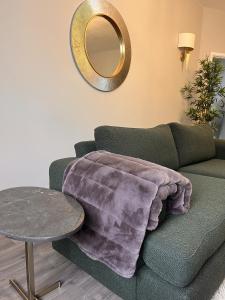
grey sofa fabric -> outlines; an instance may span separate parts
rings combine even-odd
[[[195,278],[188,286],[183,288],[177,287],[173,285],[168,282],[163,280],[154,272],[149,268],[145,265],[137,274],[137,300],[211,300],[213,295],[223,281],[224,280],[225,266],[225,245],[224,243],[204,265],[201,269],[198,274]]]
[[[76,158],[74,157],[70,157],[68,158],[60,159],[53,162],[51,164],[49,168],[49,185],[50,189],[54,189],[58,191],[60,191],[62,190],[62,186],[63,180],[64,171],[69,163],[73,161]]]
[[[176,286],[181,287],[187,286],[195,277],[208,258],[224,243],[225,239],[225,180],[188,173],[183,173],[183,175],[190,179],[193,186],[192,203],[190,211],[186,214],[181,216],[168,216],[166,220],[162,223],[161,227],[152,234],[148,234],[145,239],[143,247],[143,259],[147,266],[165,280]]]
[[[183,167],[178,170],[181,172],[186,172],[196,174],[200,174],[205,176],[209,176],[219,178],[224,178],[225,180],[225,160],[217,159],[212,159],[205,161],[194,164],[193,164],[186,166]]]
[[[213,134],[212,130],[209,126],[205,125],[192,126],[175,123],[171,123],[170,126],[175,142],[179,158],[179,163],[180,167],[183,166],[213,158],[216,156],[216,152],[215,143],[213,138]]]
[[[221,159],[225,160],[225,140],[223,140],[215,139],[216,155],[216,157],[214,158]]]
[[[139,128],[131,128],[108,126],[101,126],[95,129],[95,138],[97,150],[104,150],[115,153],[139,158],[159,164],[175,170],[179,167],[178,162],[178,157],[173,137],[170,129],[168,125],[161,125],[156,127],[147,129]]]
[[[78,158],[79,158],[93,151],[94,151],[98,150],[96,149],[96,145],[95,141],[81,141],[83,142],[79,142],[74,145],[76,156]]]

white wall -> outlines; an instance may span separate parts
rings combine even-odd
[[[138,2],[125,0],[111,0],[123,16],[130,32],[133,56],[130,72],[124,84],[118,89],[110,93],[103,93],[95,90],[86,83],[76,69],[70,52],[69,41],[69,32],[72,16],[80,1],[76,0],[0,0],[0,99],[1,103],[0,118],[1,151],[0,162],[0,189],[21,185],[29,185],[48,186],[48,167],[51,161],[58,158],[74,155],[73,144],[78,141],[93,138],[93,130],[96,126],[104,124],[111,124],[123,126],[148,127],[164,122],[175,121],[182,119],[184,110],[184,102],[180,95],[180,89],[196,68],[197,60],[199,56],[199,40],[201,28],[202,9],[196,0],[143,0]],[[182,72],[177,47],[178,32],[191,31],[196,33],[198,38],[196,48],[192,55],[190,67],[190,72]]]

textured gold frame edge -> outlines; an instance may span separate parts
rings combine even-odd
[[[125,79],[129,71],[131,59],[131,46],[129,34],[125,23],[124,22],[122,17],[115,7],[105,0],[87,0],[80,4],[80,5],[75,12],[72,19],[70,31],[70,42],[73,58],[78,69],[85,80],[96,89],[107,92],[111,91],[120,86]],[[121,45],[122,61],[117,68],[114,76],[110,77],[104,77],[97,73],[91,65],[88,59],[85,46],[85,39],[86,29],[91,19],[96,16],[102,16],[108,19],[114,27],[118,34],[118,29],[120,32],[118,36],[119,38],[121,35]]]

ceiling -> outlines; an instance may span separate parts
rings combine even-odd
[[[212,8],[221,10],[225,11],[225,0],[201,0],[202,4],[205,6]]]

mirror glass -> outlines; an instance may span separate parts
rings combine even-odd
[[[86,30],[86,34],[85,43],[87,55],[89,61],[91,65],[98,74],[104,77],[111,77],[117,73],[117,69],[120,65],[122,57],[121,48],[121,42],[119,37],[111,22],[103,16],[94,16],[88,24]]]

